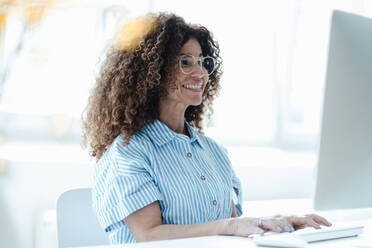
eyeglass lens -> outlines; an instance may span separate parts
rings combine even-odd
[[[208,75],[212,74],[215,68],[215,59],[209,56],[208,56],[201,58],[196,58],[192,55],[182,55],[180,58],[180,67],[183,72],[183,73],[188,74],[192,73],[194,69],[194,65],[197,63],[203,71],[205,71]]]

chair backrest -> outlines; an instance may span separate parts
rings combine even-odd
[[[61,194],[57,202],[57,228],[59,248],[79,246],[90,246],[105,245],[109,244],[108,236],[100,226],[96,216],[92,208],[91,189],[89,188],[81,188],[69,190]]]

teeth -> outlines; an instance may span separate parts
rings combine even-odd
[[[183,87],[187,88],[196,89],[200,89],[201,87],[201,85],[183,85]]]

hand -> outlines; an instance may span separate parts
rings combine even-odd
[[[233,218],[229,219],[229,229],[230,231],[228,233],[235,236],[248,237],[249,235],[256,234],[263,234],[264,232],[263,228],[258,227],[258,218],[240,217],[238,218]]]
[[[326,219],[318,215],[314,214],[307,214],[309,215],[298,216],[294,215],[288,216],[278,215],[271,217],[266,217],[261,219],[258,226],[262,228],[265,232],[269,231],[278,232],[292,232],[296,230],[305,228],[306,227],[312,227],[319,230],[321,225],[327,226],[331,225]]]
[[[331,226],[332,224],[323,217],[320,216],[316,214],[307,214],[303,216],[290,216],[289,219],[290,222],[296,231],[297,230],[302,229],[306,227],[313,227],[316,229],[320,229],[321,227],[321,225],[326,226]]]

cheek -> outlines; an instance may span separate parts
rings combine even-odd
[[[173,93],[181,88],[182,83],[184,80],[183,75],[179,75],[177,72],[176,75],[175,73],[172,79],[168,84],[168,92],[170,93],[174,92]]]
[[[175,76],[176,84],[179,88],[180,86],[181,88],[181,86],[186,79],[187,77],[188,76],[182,73],[179,73]]]
[[[179,78],[174,78],[174,81],[167,87],[169,87],[167,91],[168,91],[168,96],[174,99],[178,99],[181,94],[182,84],[182,80]]]

